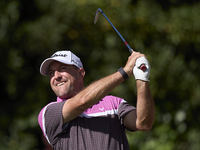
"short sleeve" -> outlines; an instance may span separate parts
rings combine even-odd
[[[131,112],[131,111],[136,109],[137,108],[129,104],[124,100],[123,100],[119,106],[118,111],[118,116],[120,120],[122,126],[123,124],[123,120],[126,114],[130,112]]]
[[[57,138],[59,134],[63,132],[62,125],[63,127],[63,120],[62,109],[65,102],[63,101],[64,102],[55,103],[51,103],[45,107],[44,108],[39,115],[41,119],[42,116],[42,127],[41,127],[45,136],[50,144],[53,145],[57,142]]]

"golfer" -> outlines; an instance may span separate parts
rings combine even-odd
[[[84,88],[84,80],[85,72],[81,60],[74,54],[70,51],[64,50],[55,52],[51,57],[44,60],[40,67],[41,74],[50,77],[50,84],[52,89],[57,96],[57,100],[46,105],[39,114],[38,121],[44,135],[54,150],[128,150],[129,146],[125,132],[126,129],[132,131],[146,131],[151,130],[154,119],[154,102],[149,87],[149,80],[150,66],[144,54],[137,52],[133,52],[129,57],[125,66],[114,73],[99,80],[94,82],[88,86]],[[110,95],[109,94],[113,89],[132,75],[135,75],[137,90],[137,103],[136,107],[129,104],[122,98]],[[143,63],[146,67],[146,70],[141,71],[140,67]]]

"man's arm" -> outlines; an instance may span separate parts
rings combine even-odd
[[[90,85],[75,96],[70,99],[66,101],[63,107],[63,117],[64,121],[63,124],[64,124],[74,119],[79,115],[85,110],[93,105],[99,101],[108,94],[118,85],[124,81],[124,80],[120,73],[119,72],[115,72],[117,73],[112,74],[97,81],[91,84]]]
[[[119,72],[117,72],[113,74],[103,78],[93,83],[83,90],[77,94],[77,95],[66,101],[63,107],[63,124],[64,124],[74,119],[79,115],[85,110],[93,105],[99,101],[105,96],[111,92],[114,88],[124,81],[124,80],[122,76]],[[137,52],[133,52],[129,57],[127,62],[124,68],[129,77],[133,75],[133,68],[135,65],[136,60],[140,57],[144,57],[144,55]]]
[[[137,105],[136,107],[137,109],[130,112],[124,117],[124,125],[128,128],[133,130],[137,130],[146,131],[151,130],[154,120],[154,103],[153,98],[150,91],[149,87],[149,83],[140,80],[136,80],[137,88]]]

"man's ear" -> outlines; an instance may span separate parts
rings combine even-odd
[[[79,71],[79,78],[82,79],[84,78],[85,74],[85,70],[82,68],[80,68]]]

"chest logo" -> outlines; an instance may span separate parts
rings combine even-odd
[[[103,111],[105,109],[103,108],[99,108],[99,110]]]

